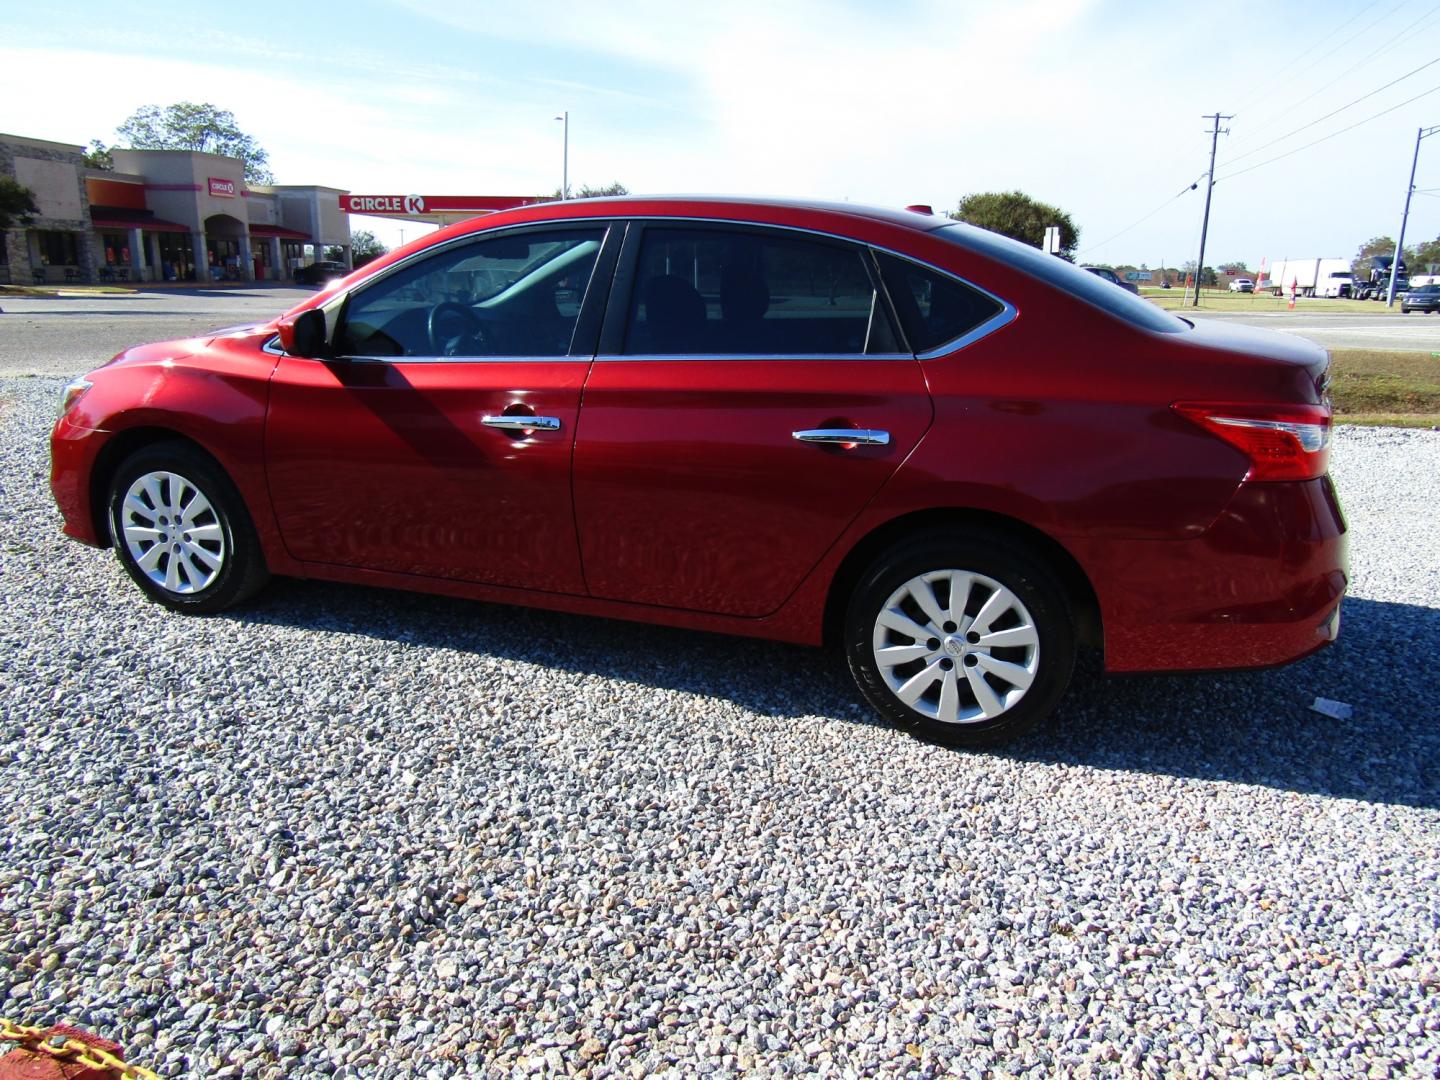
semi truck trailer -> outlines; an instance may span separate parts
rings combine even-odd
[[[1293,289],[1301,296],[1335,298],[1352,296],[1354,292],[1354,281],[1348,260],[1340,258],[1281,259],[1267,270],[1267,278],[1256,289],[1269,289],[1277,296],[1285,295]]]

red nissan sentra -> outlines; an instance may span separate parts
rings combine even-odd
[[[247,599],[274,573],[424,591],[841,648],[865,697],[895,723],[965,746],[995,745],[1028,729],[1057,706],[1079,645],[1100,647],[1108,672],[1251,668],[1297,660],[1336,638],[1346,577],[1346,528],[1328,472],[1327,353],[1293,336],[1179,319],[1055,257],[924,211],[714,198],[625,198],[548,203],[465,222],[399,249],[267,325],[131,349],[68,387],[52,440],[53,490],[72,538],[109,545],[146,596],[178,612],[214,613]]]

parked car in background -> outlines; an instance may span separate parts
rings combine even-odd
[[[1107,267],[1091,266],[1082,266],[1081,269],[1089,272],[1138,296],[1139,290],[1137,285],[1122,279]]]
[[[298,284],[321,285],[343,277],[350,272],[344,264],[339,262],[321,260],[298,268],[294,274],[294,279]]]
[[[1254,293],[1255,285],[1253,279],[1242,277],[1234,279],[1229,285],[1229,291],[1240,293]]]
[[[1345,523],[1327,469],[1331,422],[1326,351],[1296,336],[1176,317],[1038,249],[929,213],[800,202],[631,197],[548,202],[450,226],[266,323],[181,342],[134,347],[66,387],[52,439],[52,489],[71,538],[110,547],[145,597],[177,612],[209,615],[247,600],[272,573],[443,594],[842,649],[859,689],[883,717],[933,738],[969,746],[995,745],[1027,730],[1057,708],[1081,646],[1097,650],[1109,672],[1253,668],[1297,660],[1335,639],[1347,580]],[[574,674],[561,664],[553,674],[557,698],[569,693]]]
[[[1405,315],[1411,312],[1434,313],[1440,309],[1440,285],[1431,284],[1408,290],[1401,302],[1401,310]]]

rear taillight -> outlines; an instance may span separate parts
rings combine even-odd
[[[1223,403],[1177,402],[1171,406],[1175,411],[1243,452],[1252,463],[1245,479],[1253,481],[1309,480],[1325,475],[1328,465],[1332,414],[1328,405],[1258,405]]]

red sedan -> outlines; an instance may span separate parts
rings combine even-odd
[[[148,597],[178,612],[214,613],[247,599],[274,573],[424,591],[843,648],[862,693],[894,722],[964,746],[994,745],[1029,728],[1056,707],[1080,646],[1099,647],[1109,672],[1260,667],[1299,659],[1335,638],[1346,580],[1345,524],[1326,470],[1331,421],[1325,351],[1293,336],[1181,320],[1053,256],[927,212],[745,200],[626,198],[547,203],[455,225],[375,261],[270,324],[132,349],[68,387],[52,440],[52,487],[72,538],[109,546]]]

